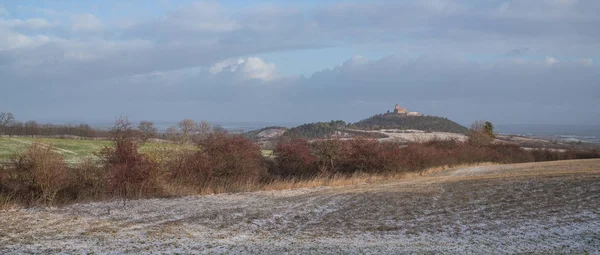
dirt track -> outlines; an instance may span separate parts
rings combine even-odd
[[[378,254],[385,253],[475,253],[496,254],[530,252],[537,253],[600,253],[600,160],[569,161],[495,166],[480,166],[439,172],[426,177],[396,181],[391,183],[322,188],[217,195],[174,199],[153,199],[133,201],[124,206],[121,201],[73,205],[62,208],[20,210],[0,213],[0,253],[80,253],[90,251],[97,253],[177,253],[227,253],[231,254],[334,253]]]

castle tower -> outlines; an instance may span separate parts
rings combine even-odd
[[[397,104],[396,104],[394,109],[394,113],[399,114],[407,114],[408,112],[406,108],[402,108]]]

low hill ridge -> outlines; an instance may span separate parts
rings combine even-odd
[[[453,121],[443,117],[433,116],[418,116],[400,115],[393,113],[384,113],[375,115],[350,125],[354,128],[366,130],[383,129],[390,129],[419,130],[435,132],[466,133],[469,129]]]

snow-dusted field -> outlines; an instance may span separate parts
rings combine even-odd
[[[43,253],[191,253],[270,254],[300,253],[315,254],[391,254],[405,253],[490,254],[521,253],[600,253],[600,160],[587,160],[495,166],[483,166],[443,171],[425,177],[374,184],[339,187],[229,194],[171,199],[154,199],[130,201],[125,205],[120,201],[71,205],[63,208],[17,210],[0,213],[0,254]]]

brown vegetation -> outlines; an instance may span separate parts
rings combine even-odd
[[[436,140],[405,145],[393,142],[379,142],[375,139],[359,138],[348,140],[334,139],[310,142],[300,139],[281,139],[275,148],[273,157],[264,158],[257,144],[239,135],[231,135],[204,124],[200,130],[188,134],[189,140],[195,142],[197,149],[171,148],[154,152],[150,155],[139,153],[138,144],[143,138],[143,134],[131,126],[127,119],[120,118],[110,133],[115,146],[102,149],[98,154],[101,162],[85,161],[77,165],[67,165],[62,155],[52,151],[50,145],[34,144],[26,151],[16,154],[6,169],[0,169],[0,203],[5,204],[38,205],[59,204],[77,201],[105,199],[115,197],[128,198],[157,197],[286,188],[315,185],[331,185],[343,183],[353,183],[356,176],[379,179],[418,174],[429,169],[483,163],[514,163],[600,157],[599,151],[524,150],[517,145],[451,140]]]

